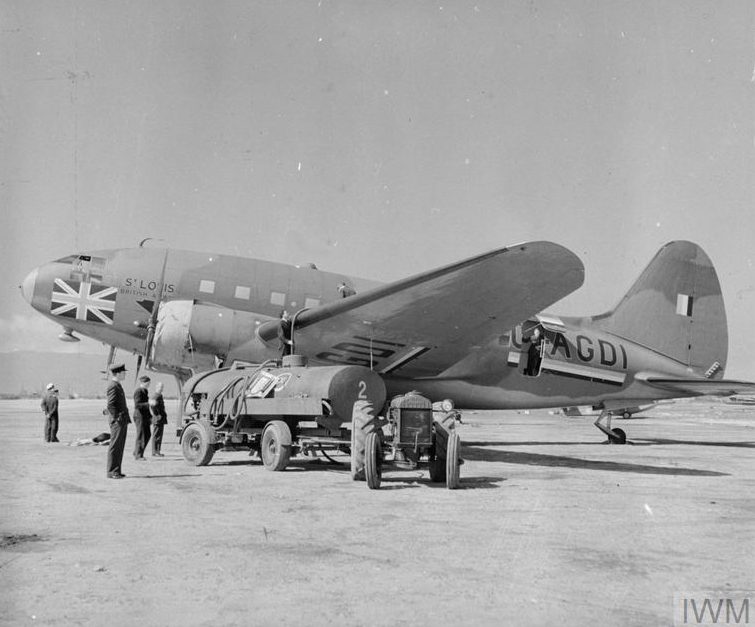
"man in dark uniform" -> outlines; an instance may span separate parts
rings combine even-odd
[[[134,407],[133,418],[136,428],[136,439],[134,451],[134,456],[136,461],[145,461],[144,452],[151,436],[150,426],[151,418],[151,414],[149,404],[149,394],[148,390],[150,379],[147,375],[143,375],[139,377],[139,384],[134,393]]]
[[[49,383],[46,388],[46,393],[41,402],[41,406],[46,418],[45,420],[44,435],[45,442],[59,442],[57,436],[59,415],[58,417],[58,391],[53,383]]]
[[[111,365],[109,369],[111,377],[107,390],[107,412],[109,416],[110,436],[107,459],[107,477],[120,479],[126,476],[121,471],[122,460],[127,434],[128,424],[131,422],[124,392],[120,382],[125,378],[126,369],[123,364]]]
[[[540,328],[536,327],[531,337],[525,340],[530,342],[528,350],[528,360],[527,367],[525,371],[525,375],[532,376],[538,376],[540,372],[540,367],[542,359],[541,354],[543,343]]]
[[[150,396],[149,404],[152,417],[152,455],[159,457],[165,456],[161,452],[161,448],[164,426],[167,422],[167,416],[162,392],[164,387],[162,382],[157,382],[155,392]]]

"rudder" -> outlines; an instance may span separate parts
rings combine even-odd
[[[604,330],[645,346],[695,369],[697,373],[715,379],[723,377],[728,351],[728,335],[725,309],[719,281],[711,260],[697,244],[685,241],[673,241],[661,248],[634,284],[613,310],[592,320]]]

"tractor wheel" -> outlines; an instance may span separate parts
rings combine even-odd
[[[214,431],[207,423],[201,422],[192,422],[184,429],[181,440],[182,446],[182,450],[185,460],[190,464],[196,466],[204,466],[209,464],[215,452],[215,435]]]
[[[382,449],[378,432],[372,432],[367,435],[365,447],[365,473],[367,484],[370,489],[377,489],[381,486],[382,470]]]
[[[433,450],[430,457],[429,464],[430,481],[439,483],[446,481],[446,454],[448,443],[449,433],[445,427],[440,423],[436,421],[434,425]]]
[[[365,454],[366,440],[368,435],[376,430],[375,417],[375,412],[373,406],[369,401],[362,400],[358,400],[354,403],[352,416],[351,435],[351,458],[350,462],[351,470],[351,476],[353,480],[365,480]]]
[[[281,471],[286,468],[290,460],[292,439],[290,428],[285,422],[279,420],[269,421],[263,432],[261,444],[261,455],[263,463],[268,470],[273,471]]]
[[[445,460],[433,455],[429,461],[429,473],[431,482],[438,483],[445,482],[446,478]]]
[[[460,438],[457,432],[452,432],[448,438],[447,454],[445,462],[446,476],[446,484],[448,489],[457,489],[460,484],[459,457],[460,451]]]

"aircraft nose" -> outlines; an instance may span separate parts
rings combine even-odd
[[[33,296],[38,273],[38,269],[35,269],[27,275],[20,286],[21,291],[24,298],[29,304],[32,304]]]

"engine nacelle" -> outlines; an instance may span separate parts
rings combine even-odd
[[[153,341],[150,350],[150,364],[153,368],[189,371],[202,371],[214,368],[218,359],[224,362],[232,352],[232,358],[250,361],[263,361],[277,355],[277,345],[262,342],[255,331],[261,323],[274,320],[268,316],[230,309],[225,307],[184,300],[174,300],[160,304]]]

